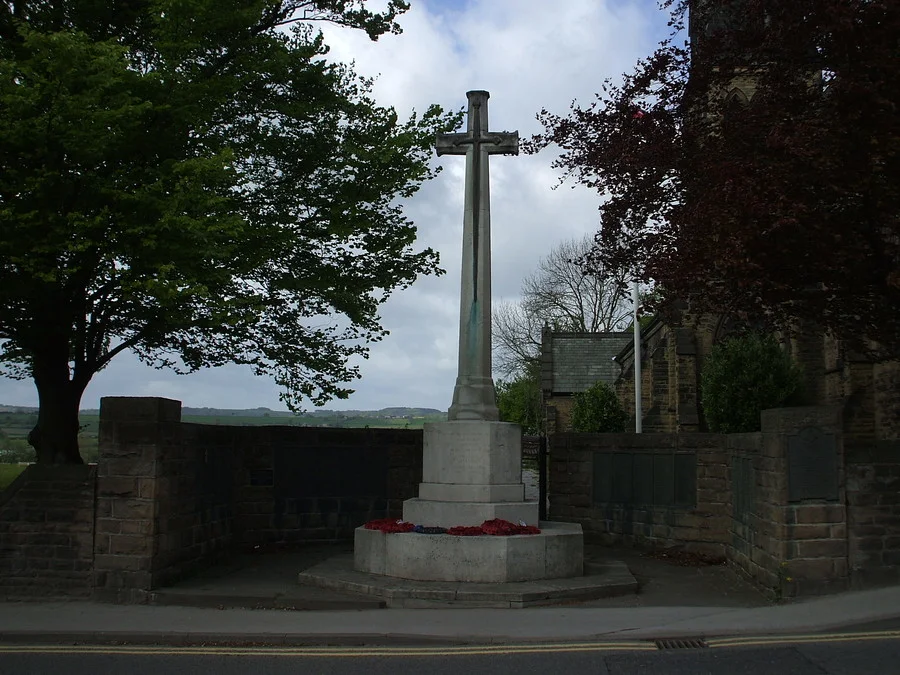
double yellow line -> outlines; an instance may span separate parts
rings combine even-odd
[[[643,640],[639,641],[622,641],[481,645],[403,647],[383,646],[309,647],[269,647],[115,645],[28,645],[0,644],[0,654],[87,654],[160,656],[183,655],[316,657],[335,658],[465,656],[592,652],[659,651],[654,641]],[[825,643],[900,639],[900,630],[869,632],[714,638],[704,640],[709,648],[768,646],[792,644]]]
[[[718,647],[762,646],[771,645],[846,642],[900,639],[900,630],[889,630],[887,631],[853,632],[843,633],[829,633],[749,637],[711,638],[706,641],[710,648]]]
[[[72,645],[65,646],[47,645],[0,645],[0,653],[35,654],[107,654],[130,655],[194,655],[328,657],[332,658],[401,656],[408,657],[458,656],[465,655],[497,655],[580,652],[625,651],[657,651],[655,644],[645,641],[611,641],[605,642],[564,643],[552,644],[542,643],[501,645],[394,647],[389,646],[333,647],[240,647],[218,646],[182,646]]]

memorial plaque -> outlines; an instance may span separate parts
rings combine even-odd
[[[602,504],[610,502],[612,497],[612,453],[606,452],[593,452],[593,502],[597,504]]]
[[[654,466],[654,504],[660,506],[672,506],[674,503],[674,454],[657,454],[653,456]]]
[[[633,504],[633,455],[626,453],[613,453],[612,462],[612,501],[616,503]]]
[[[349,496],[387,498],[388,449],[375,447],[317,446],[282,446],[274,450],[274,484],[276,498],[329,498]]]
[[[274,482],[274,474],[272,469],[258,469],[249,471],[249,484],[252,486],[273,486]]]
[[[838,501],[839,494],[837,440],[835,435],[814,427],[809,427],[788,438],[788,501],[795,502],[813,499],[819,500]]]
[[[692,453],[647,453],[595,452],[593,456],[593,504],[611,503],[638,506],[684,507],[696,505],[696,455]]]
[[[234,478],[232,467],[232,454],[228,451],[216,451],[206,450],[203,462],[196,463],[196,484],[198,488],[197,494],[206,505],[230,503],[232,486]]]
[[[676,454],[674,458],[674,504],[680,506],[692,506],[696,505],[696,455],[692,453],[690,454]]]
[[[744,457],[733,457],[732,464],[732,489],[733,517],[740,522],[746,523],[753,510],[754,499],[755,479],[751,459]]]
[[[654,502],[654,477],[653,454],[635,454],[633,464],[633,500],[635,505],[652,505]]]

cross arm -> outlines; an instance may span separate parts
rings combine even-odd
[[[466,154],[468,147],[473,146],[484,148],[488,154],[507,154],[518,155],[518,145],[519,137],[518,132],[502,132],[488,133],[476,138],[470,131],[465,133],[450,133],[437,135],[436,142],[437,155],[441,156],[446,154],[457,155],[462,155]]]
[[[446,133],[444,134],[438,134],[436,140],[436,145],[437,155],[440,156],[447,154],[456,155],[465,155],[469,144],[471,144],[471,136],[467,133]]]
[[[519,136],[518,131],[514,132],[504,132],[490,133],[486,134],[484,139],[486,151],[490,154],[505,154],[518,155],[519,151]]]

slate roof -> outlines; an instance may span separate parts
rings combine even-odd
[[[557,394],[570,394],[584,391],[600,380],[612,385],[619,376],[620,369],[614,359],[633,337],[632,332],[583,333],[567,333],[544,331],[542,348],[542,389]]]

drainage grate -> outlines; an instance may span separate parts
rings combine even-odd
[[[680,649],[697,649],[708,648],[708,645],[704,639],[681,639],[675,638],[673,639],[659,639],[654,641],[657,648],[661,650]]]

